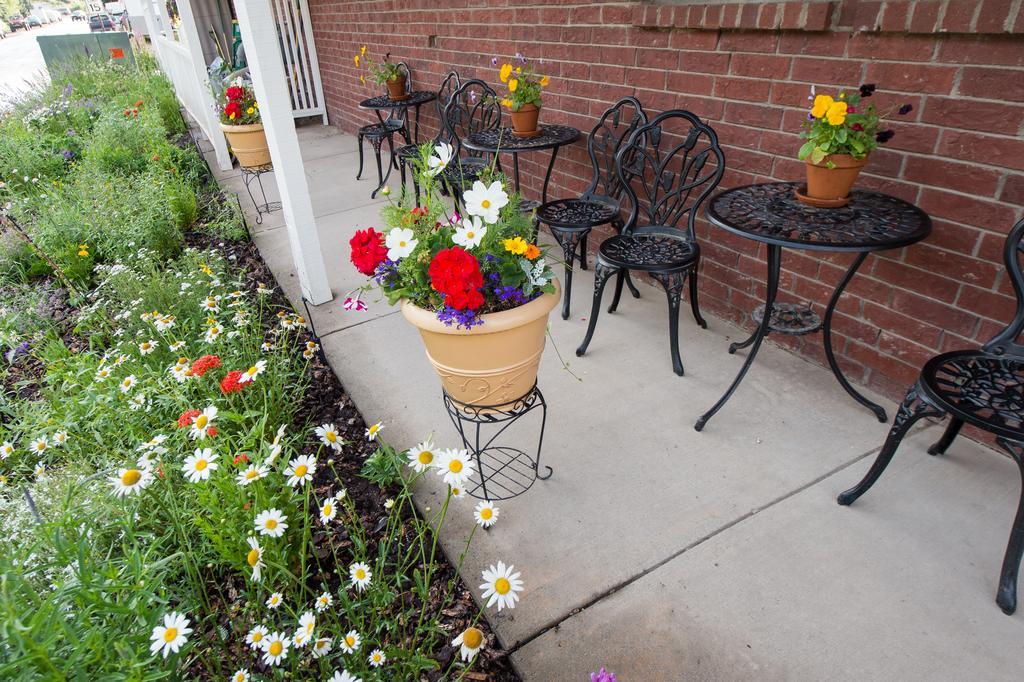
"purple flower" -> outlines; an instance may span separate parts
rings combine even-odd
[[[496,66],[498,61],[497,58],[498,57],[492,57],[491,64],[492,62],[492,66]]]
[[[475,326],[483,324],[481,317],[473,310],[460,310],[445,305],[442,309],[437,312],[437,319],[447,326],[455,326],[456,329],[463,328],[468,330]]]
[[[616,675],[607,671],[605,667],[602,667],[597,673],[591,673],[590,678],[591,682],[617,682]]]
[[[860,86],[859,90],[862,97],[869,97],[873,95],[876,89],[876,84],[870,83],[872,84],[864,84]]]
[[[524,55],[520,54],[522,53],[517,52],[515,56],[515,58],[521,62],[522,64],[526,64],[527,60]]]
[[[375,281],[380,285],[385,286],[389,286],[393,284],[398,275],[397,269],[398,265],[397,261],[393,261],[389,259],[385,258],[385,260],[378,264],[374,274]]]
[[[75,137],[76,133],[74,129],[69,128],[66,132],[66,136],[69,137]]]
[[[63,157],[65,161],[70,162],[74,158],[74,154],[71,150],[67,149],[62,149],[60,152],[61,156]]]
[[[908,103],[901,106],[898,111],[898,115],[905,115],[909,113],[909,112],[913,110],[913,105]]]
[[[62,95],[63,98],[69,98],[73,91],[73,86],[70,82],[63,88]]]
[[[895,135],[894,131],[890,130],[886,130],[876,133],[876,141],[882,144],[886,143]]]

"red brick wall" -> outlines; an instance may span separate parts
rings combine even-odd
[[[899,398],[926,359],[941,351],[974,346],[988,338],[1012,315],[1012,291],[1000,264],[1002,240],[1024,206],[1024,5],[1020,0],[848,0],[798,2],[696,3],[546,0],[309,0],[331,121],[347,131],[369,119],[355,104],[379,89],[359,84],[351,57],[362,43],[375,57],[387,52],[412,65],[416,87],[434,88],[450,68],[497,83],[491,57],[506,59],[518,52],[539,60],[552,77],[541,120],[588,129],[607,106],[624,95],[636,95],[650,112],[684,107],[706,118],[720,135],[728,161],[724,187],[769,179],[796,180],[803,176],[803,166],[795,157],[810,84],[827,87],[878,83],[877,105],[912,102],[913,113],[895,122],[896,138],[873,155],[859,183],[914,201],[934,217],[934,232],[928,240],[905,250],[870,257],[846,293],[835,322],[836,347],[852,379]],[[763,248],[705,225],[698,232],[705,255],[701,280],[702,307],[749,325],[747,314],[763,298]],[[786,251],[783,263],[782,300],[813,301],[820,312],[851,257]],[[570,195],[584,188],[590,171],[582,143],[560,157],[552,182],[552,195]],[[819,335],[808,337],[771,337],[822,363]],[[523,176],[536,189],[543,169],[524,155]],[[585,310],[588,295],[580,290],[575,311]]]

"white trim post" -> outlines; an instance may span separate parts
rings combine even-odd
[[[269,0],[235,0],[235,8],[242,40],[272,159],[294,263],[304,297],[312,304],[318,305],[333,299],[329,284],[292,113],[292,105],[283,64],[277,26]]]

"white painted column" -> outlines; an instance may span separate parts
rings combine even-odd
[[[317,305],[333,299],[329,284],[293,118],[291,100],[286,79],[276,23],[269,0],[235,0],[236,15],[274,167],[274,175],[279,191],[293,258],[303,294],[309,302]]]

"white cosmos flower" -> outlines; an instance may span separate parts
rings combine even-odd
[[[387,258],[393,261],[397,261],[410,255],[418,244],[418,240],[414,238],[414,233],[412,229],[408,228],[394,228],[388,232],[385,241],[385,245],[388,249]]]
[[[479,651],[483,644],[483,633],[477,628],[470,626],[452,641],[452,646],[460,646],[460,656],[463,661],[470,661]]]
[[[253,381],[258,376],[265,371],[267,363],[265,360],[260,360],[248,368],[238,379],[238,383],[241,384]]]
[[[384,427],[383,422],[378,422],[366,428],[365,433],[367,440],[371,442],[376,440],[378,434]]]
[[[267,666],[277,665],[287,657],[287,651],[291,644],[287,636],[283,633],[278,631],[267,635],[263,640],[262,649],[264,653],[262,660]]]
[[[266,602],[266,606],[271,609],[277,609],[283,602],[283,598],[282,594],[278,592],[274,592],[269,597]]]
[[[246,469],[240,472],[235,479],[239,486],[246,486],[256,480],[262,479],[268,475],[269,471],[269,467],[262,465],[251,465]]]
[[[373,667],[382,667],[386,662],[386,657],[383,651],[379,649],[374,649],[368,657],[369,664]]]
[[[460,226],[456,228],[452,238],[454,243],[468,250],[473,248],[479,246],[487,231],[487,227],[483,225],[480,216],[473,215],[463,218]]]
[[[254,523],[255,530],[263,535],[276,538],[282,536],[288,527],[286,522],[287,518],[280,510],[273,508],[260,512],[257,516]]]
[[[135,375],[129,375],[122,380],[120,384],[120,389],[122,393],[127,393],[136,385],[137,381]]]
[[[473,465],[468,450],[462,449],[448,449],[441,452],[438,464],[438,473],[449,486],[463,488],[473,472]]]
[[[361,678],[356,677],[344,670],[339,671],[335,671],[332,677],[328,678],[327,682],[362,682]]]
[[[492,565],[481,573],[485,582],[479,587],[484,591],[482,597],[487,600],[486,607],[490,607],[497,603],[499,613],[504,608],[514,609],[516,602],[519,598],[518,593],[523,590],[523,583],[518,572],[514,572],[514,565],[505,566],[504,562],[499,561],[496,567]]]
[[[158,342],[153,340],[149,340],[138,344],[138,348],[141,355],[145,356],[153,352],[158,346]]]
[[[218,412],[216,406],[210,405],[203,410],[192,422],[189,436],[193,439],[203,439],[209,435],[209,430],[217,416]]]
[[[316,434],[324,444],[339,452],[341,451],[343,442],[334,424],[323,424],[315,429]]]
[[[320,507],[320,519],[323,524],[328,524],[337,515],[337,505],[335,499],[332,497],[326,500]]]
[[[429,438],[407,451],[408,465],[418,473],[425,471],[433,465],[436,458],[436,454],[431,439]]]
[[[356,630],[351,630],[339,641],[339,646],[343,651],[345,653],[350,654],[358,650],[361,644],[361,638],[359,634]]]
[[[454,153],[453,146],[445,142],[440,142],[435,146],[433,155],[428,158],[428,167],[425,172],[426,175],[433,177],[443,171],[452,160]]]
[[[0,447],[0,459],[6,459],[12,455],[15,451],[15,448],[12,442],[6,440]]]
[[[268,635],[268,630],[265,626],[260,624],[253,627],[247,634],[245,640],[246,644],[253,650],[261,649],[264,638]]]
[[[176,612],[172,612],[164,615],[163,625],[154,627],[151,636],[152,643],[150,647],[151,652],[154,656],[162,651],[163,658],[167,658],[170,653],[177,653],[181,647],[187,642],[187,635],[193,631],[189,626],[190,621],[182,615]]]
[[[195,483],[209,479],[212,471],[218,468],[216,461],[219,456],[213,453],[211,448],[198,449],[197,447],[193,455],[186,458],[182,467],[182,471],[190,482]]]
[[[508,204],[509,198],[502,186],[501,181],[496,180],[488,186],[478,179],[470,189],[464,193],[463,200],[465,210],[468,214],[481,217],[485,223],[492,224],[498,221],[501,208]]]
[[[370,568],[366,563],[360,562],[355,562],[350,567],[350,576],[351,584],[357,591],[362,592],[371,583],[372,575]]]
[[[315,457],[306,455],[302,455],[290,461],[288,468],[284,471],[284,475],[289,477],[288,482],[290,486],[295,487],[301,484],[312,481],[317,465]]]
[[[250,673],[244,669],[240,669],[231,675],[231,682],[250,682]]]
[[[246,562],[251,567],[253,572],[252,576],[254,581],[259,582],[262,580],[261,570],[266,566],[263,560],[263,550],[256,537],[248,536],[247,541],[250,548],[246,556]]]
[[[152,473],[146,468],[138,469],[133,468],[129,469],[121,469],[117,470],[116,475],[112,476],[108,479],[112,486],[114,494],[119,497],[123,497],[137,493],[149,485],[153,479]]]
[[[483,528],[488,528],[494,525],[499,515],[500,510],[490,501],[482,501],[475,506],[474,515],[477,523]]]
[[[333,598],[331,594],[325,591],[316,599],[315,608],[317,612],[322,612],[331,606],[333,602]]]

